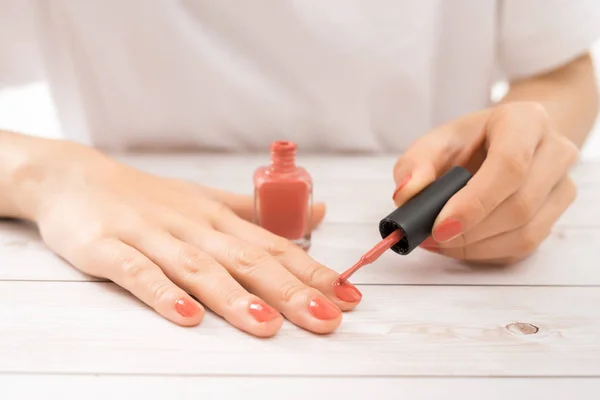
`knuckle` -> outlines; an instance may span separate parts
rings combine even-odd
[[[511,110],[514,109],[515,103],[509,103],[505,104],[500,104],[492,109],[490,116],[489,123],[497,123],[498,121],[502,121],[506,119],[511,114]]]
[[[535,214],[535,208],[532,200],[528,198],[521,192],[517,192],[512,196],[511,201],[511,211],[516,221],[528,221],[532,219]]]
[[[280,299],[284,302],[288,303],[298,296],[310,289],[309,288],[299,283],[292,281],[287,281],[280,285],[278,290]]]
[[[320,264],[315,262],[310,264],[306,269],[304,276],[305,276],[305,282],[310,285],[313,285],[330,275],[330,270],[324,266]]]
[[[219,224],[227,220],[235,215],[231,209],[225,204],[221,202],[215,201],[206,208],[207,218],[215,224]]]
[[[190,250],[188,249],[182,253],[181,257],[181,263],[184,269],[188,272],[195,273],[201,269],[205,266],[215,264],[214,259],[207,255],[199,251]]]
[[[525,146],[522,146],[500,151],[496,154],[509,177],[518,182],[523,181],[527,174],[529,165],[532,158],[532,151]]]
[[[520,106],[528,115],[538,123],[545,126],[548,122],[548,115],[546,110],[540,103],[536,102],[521,102]]]
[[[484,200],[481,193],[478,191],[472,191],[471,201],[469,201],[473,208],[478,214],[479,218],[483,218],[491,212],[498,204],[488,204],[492,200]],[[498,202],[493,202],[496,203]]]
[[[513,126],[518,126],[523,122],[523,118],[530,120],[543,127],[547,127],[549,122],[548,115],[545,108],[539,102],[520,101],[522,102],[513,102],[501,105],[495,108],[490,119],[492,122],[506,124]]]
[[[183,271],[184,281],[187,287],[186,289],[188,292],[193,284],[202,280],[204,275],[211,266],[218,266],[217,262],[209,256],[199,251],[187,250],[180,257],[181,261],[180,264]]]
[[[548,121],[548,114],[543,106],[539,102],[533,101],[520,101],[508,104],[507,103],[507,107],[515,112],[515,114],[526,115],[527,118],[535,120],[537,122],[544,124]]]
[[[165,300],[172,286],[164,282],[157,283],[152,289],[152,295],[153,307],[156,308]]]
[[[278,236],[274,236],[266,242],[264,246],[266,251],[272,256],[277,257],[284,255],[285,253],[289,251],[291,243],[290,241],[284,238]]]
[[[236,304],[240,302],[240,299],[243,299],[246,295],[247,294],[244,290],[240,288],[236,288],[228,292],[225,297],[225,305],[230,308],[235,306]]]
[[[121,265],[121,269],[125,276],[128,281],[132,282],[136,282],[142,280],[147,272],[147,267],[145,263],[142,259],[138,257],[129,258],[122,260]]]
[[[235,253],[234,260],[235,258],[235,265],[239,272],[244,274],[249,275],[253,274],[260,265],[265,263],[269,260],[270,256],[268,252],[259,248],[252,246],[241,246]]]
[[[231,209],[225,204],[221,202],[215,202],[214,209],[214,215],[218,217],[225,217],[233,215],[233,213]]]

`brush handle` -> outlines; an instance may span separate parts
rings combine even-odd
[[[422,243],[431,234],[434,223],[437,217],[449,199],[465,186],[472,176],[470,172],[462,167],[458,166],[451,169],[405,203],[380,221],[379,226],[380,235],[383,239],[398,229],[404,234],[402,239],[391,247],[391,250],[401,255],[407,255]]]

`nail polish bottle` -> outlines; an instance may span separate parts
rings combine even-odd
[[[310,247],[311,241],[310,224],[312,208],[312,197],[313,185],[311,175],[303,168],[296,165],[296,144],[288,141],[276,141],[270,145],[271,159],[270,164],[257,168],[254,174],[254,203],[253,216],[255,224],[277,235],[288,239],[307,251]]]

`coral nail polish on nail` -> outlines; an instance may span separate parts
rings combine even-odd
[[[308,308],[311,314],[315,317],[322,320],[329,320],[337,318],[341,315],[341,311],[327,300],[323,298],[316,298],[310,301]]]
[[[427,238],[420,244],[420,247],[431,249],[430,248],[436,249],[434,248],[439,248],[439,245],[431,236]]]
[[[253,219],[254,223],[277,235],[288,239],[305,250],[310,249],[311,239],[310,220],[311,222],[313,182],[310,174],[303,168],[296,165],[296,144],[288,141],[277,141],[270,144],[271,160],[270,165],[260,167],[255,170],[253,178],[254,184],[254,196]]]
[[[260,323],[269,321],[274,319],[279,316],[279,313],[273,308],[265,303],[261,302],[252,302],[249,306],[249,313]]]
[[[405,187],[411,179],[412,177],[411,175],[407,175],[398,183],[396,188],[394,192],[393,191],[392,199],[395,199],[397,193]]]
[[[445,242],[450,240],[454,238],[462,233],[462,225],[460,221],[453,219],[446,219],[435,228],[433,232],[433,235],[436,241],[441,242]]]
[[[353,285],[346,281],[341,282],[338,280],[334,283],[333,288],[334,292],[339,299],[343,301],[350,302],[354,302],[358,301],[362,299],[362,295],[360,291]]]
[[[200,309],[192,302],[190,300],[182,299],[178,299],[175,304],[175,308],[178,313],[182,316],[187,318],[192,317],[199,313]]]

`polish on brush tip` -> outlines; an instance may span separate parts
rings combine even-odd
[[[347,280],[357,271],[364,266],[374,262],[386,251],[402,239],[403,234],[400,230],[396,230],[378,243],[370,250],[362,256],[356,264],[341,274],[335,284],[340,284]]]
[[[471,173],[463,167],[455,166],[405,203],[380,221],[379,226],[379,231],[383,240],[362,256],[356,264],[341,274],[335,284],[341,284],[362,267],[375,261],[388,249],[400,255],[407,255],[420,245],[424,240],[430,236],[437,217],[450,198],[465,186],[472,177]]]

